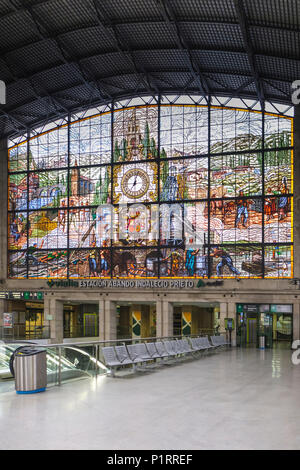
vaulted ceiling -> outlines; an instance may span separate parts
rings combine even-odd
[[[0,79],[7,84],[7,100],[5,105],[0,105],[0,137],[19,135],[33,127],[80,110],[124,97],[142,94],[177,93],[194,93],[207,95],[240,96],[283,103],[291,103],[291,83],[300,77],[300,0],[45,0],[0,0]]]

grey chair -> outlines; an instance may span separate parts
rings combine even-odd
[[[122,366],[126,364],[132,364],[132,361],[127,361],[124,363],[118,358],[115,351],[113,347],[103,347],[102,349],[102,353],[104,358],[105,364],[110,370],[112,376],[116,375],[115,374],[115,368]]]
[[[164,343],[163,343],[167,352],[169,356],[174,358],[176,357],[178,353],[175,350],[173,346],[172,342],[167,340],[168,341],[164,341]]]
[[[171,340],[170,343],[170,345],[175,353],[178,354],[184,354],[181,351],[180,345],[179,345],[177,340]]]
[[[202,350],[206,350],[207,348],[203,343],[202,338],[200,337],[196,338],[195,337],[195,341],[198,346],[200,352]]]
[[[184,340],[180,339],[179,338],[176,342],[176,348],[177,352],[180,356],[181,360],[186,360],[189,356],[191,354],[192,350],[190,347],[187,347],[186,343],[189,344],[186,342],[185,344]]]
[[[169,360],[170,356],[166,350],[164,344],[160,341],[158,342],[156,342],[155,345],[157,352],[160,356],[163,359],[168,358]]]
[[[227,343],[226,339],[222,336],[221,335],[219,336],[212,336],[210,337],[211,343],[213,346],[218,347],[218,348],[223,347],[227,345]]]
[[[162,357],[159,355],[155,346],[155,343],[146,343],[146,347],[149,354],[153,360],[160,358]]]
[[[215,348],[209,341],[207,336],[203,336],[205,337],[200,337],[199,339],[200,341],[201,346],[202,344],[203,349],[210,350],[215,349]]]
[[[127,347],[130,358],[135,362],[146,362],[151,361],[153,360],[151,356],[149,354],[144,343],[136,343],[138,344],[128,345]]]
[[[198,344],[198,342],[196,338],[190,338],[192,349],[196,352],[200,352],[201,348],[202,349]]]
[[[179,340],[179,338],[176,342],[176,346],[178,354],[185,354],[188,352],[185,349],[183,342],[183,340]]]
[[[115,348],[117,356],[122,363],[123,364],[132,364],[137,362],[139,361],[134,361],[129,357],[128,352],[125,346],[123,345],[119,346],[116,346]]]
[[[185,359],[185,353],[182,349],[180,343],[179,344],[177,340],[172,340],[169,342],[170,346],[176,354],[176,360],[184,361]]]
[[[192,353],[194,352],[190,344],[187,339],[183,339],[181,340],[186,353]]]
[[[225,336],[224,335],[220,335],[221,340],[219,341],[223,344],[221,345],[225,347],[230,345],[230,344],[229,340],[228,342]]]

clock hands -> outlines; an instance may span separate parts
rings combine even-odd
[[[132,191],[133,190],[137,183],[137,174],[134,178],[134,181],[131,187]]]

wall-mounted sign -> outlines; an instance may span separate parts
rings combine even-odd
[[[273,313],[291,313],[293,312],[293,308],[292,305],[284,304],[271,304],[270,307],[270,311]]]
[[[5,292],[0,292],[0,299],[13,300],[43,300],[44,298],[44,293],[42,292],[22,291],[23,292],[17,291],[7,291]]]
[[[95,279],[81,280],[76,281],[70,280],[61,280],[57,281],[53,280],[49,280],[47,283],[50,288],[64,287],[94,288],[123,288],[128,289],[132,288],[151,289],[161,288],[166,289],[188,289],[196,287],[199,288],[209,286],[219,286],[223,285],[223,281],[219,281],[205,282],[201,280],[187,279],[173,279],[171,280],[163,279]]]
[[[6,328],[13,328],[13,314],[11,313],[5,313],[7,312],[3,313],[3,327]]]
[[[127,280],[117,279],[115,280],[82,280],[78,281],[80,288],[95,288],[93,287],[102,288],[124,288],[128,289],[133,288],[176,288],[180,289],[185,288],[195,288],[194,280],[186,279],[169,280],[161,279],[150,279]]]

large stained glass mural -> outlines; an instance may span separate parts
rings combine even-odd
[[[293,276],[293,120],[289,117],[244,109],[185,104],[171,104],[157,100],[137,106],[112,106],[110,110],[78,120],[35,136],[9,149],[8,248],[8,269],[10,278],[181,278],[288,278]]]

